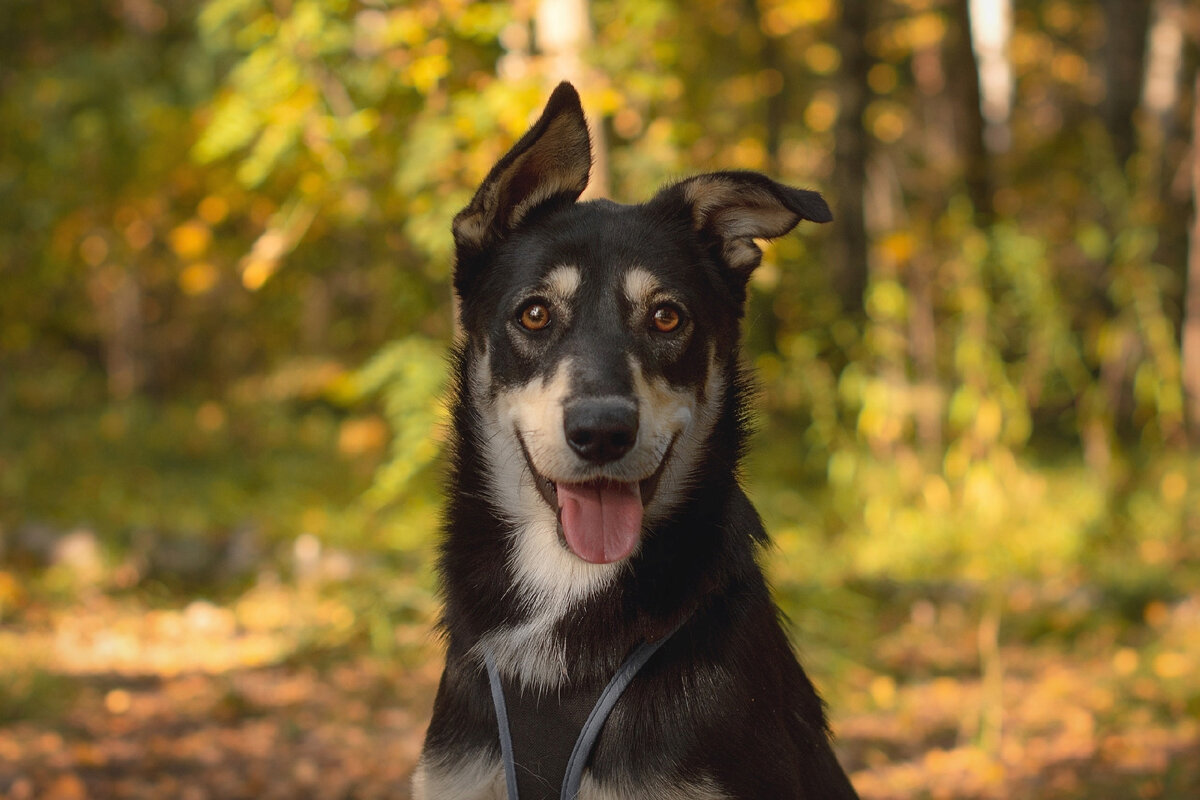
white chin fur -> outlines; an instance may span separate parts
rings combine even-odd
[[[510,558],[521,592],[533,612],[550,605],[567,608],[606,585],[613,579],[619,567],[614,564],[591,564],[580,559],[560,544],[557,528],[557,518],[538,490],[515,432],[521,430],[535,463],[544,464],[546,450],[567,450],[562,430],[562,406],[568,387],[569,361],[564,361],[550,381],[536,380],[522,388],[503,393],[494,402],[479,408],[484,430],[484,453],[491,492],[496,508],[512,525]],[[490,376],[486,354],[474,366],[472,380],[475,398],[482,397]]]

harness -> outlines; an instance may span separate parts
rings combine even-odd
[[[576,800],[583,772],[603,725],[627,686],[650,658],[674,634],[674,630],[656,641],[641,643],[632,651],[597,697],[594,692],[565,688],[552,697],[522,692],[520,687],[501,677],[491,651],[484,654],[492,698],[497,718],[508,800]],[[506,696],[514,701],[506,703]]]

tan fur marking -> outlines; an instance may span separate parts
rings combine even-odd
[[[483,213],[470,213],[462,212],[453,220],[453,231],[461,238],[474,243],[479,244],[483,242],[487,229],[487,222]]]
[[[542,282],[546,293],[550,299],[565,306],[578,290],[582,280],[580,271],[578,267],[569,265],[563,265],[555,268],[548,273]]]
[[[702,177],[688,181],[684,191],[685,199],[692,205],[694,222],[697,228],[713,224],[723,236],[742,237],[773,238],[787,232],[799,219],[799,215],[791,211],[769,192],[757,187],[738,184],[718,178]]]
[[[707,176],[703,176],[687,181],[684,186],[684,198],[692,207],[694,225],[698,229],[702,227],[707,220],[712,209],[727,204],[735,193],[733,186],[727,181]]]
[[[451,798],[458,800],[506,800],[507,793],[503,768],[499,761],[482,757],[465,757],[449,764],[438,763],[423,754],[413,777],[413,800],[447,800]]]
[[[725,386],[725,376],[715,361],[715,347],[710,349],[708,371],[703,398],[686,391],[675,389],[662,378],[646,380],[638,363],[631,361],[636,391],[639,397],[643,416],[643,425],[659,425],[679,434],[669,461],[665,467],[655,495],[645,513],[645,524],[652,525],[667,515],[680,501],[690,484],[705,442],[712,431],[721,408]],[[648,412],[658,418],[653,422],[646,416]]]
[[[738,270],[750,270],[757,266],[761,257],[761,250],[752,240],[756,238],[773,238],[784,234],[798,222],[800,217],[785,206],[770,192],[752,186],[740,185],[726,180],[705,176],[688,181],[684,189],[684,197],[692,206],[694,227],[698,230],[707,227],[716,232],[724,241],[723,256],[731,267]]]
[[[628,301],[636,307],[642,307],[648,305],[660,288],[658,280],[647,270],[640,267],[634,267],[626,272],[623,284],[624,293]]]

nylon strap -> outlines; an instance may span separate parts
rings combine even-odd
[[[568,763],[562,790],[562,800],[576,800],[580,786],[583,771],[603,725],[622,694],[635,675],[670,636],[654,642],[644,642],[635,649],[618,670],[605,688],[584,725]]]
[[[507,790],[509,798],[516,800],[517,796],[517,787],[513,757],[513,750],[504,694],[501,685],[497,668],[492,653],[488,650],[485,654],[485,660],[493,703],[495,708],[498,724],[502,758],[504,766]]]
[[[555,708],[541,709],[537,702],[530,703],[519,695],[515,719],[523,734],[527,728],[533,734],[521,742],[521,764],[517,761],[503,683],[492,654],[487,652],[485,658],[491,694],[497,718],[508,800],[535,800],[558,797],[562,800],[577,800],[582,774],[605,722],[630,682],[655,653],[675,632],[678,628],[656,641],[640,643],[629,655],[601,692],[580,727],[580,720],[591,699],[569,691],[564,698],[561,692],[553,702]],[[579,732],[564,768],[560,753],[577,728]],[[552,788],[557,781],[558,774],[562,774],[561,791],[555,795]]]

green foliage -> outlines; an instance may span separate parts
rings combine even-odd
[[[380,394],[392,432],[392,443],[388,458],[376,471],[373,484],[361,501],[371,512],[393,509],[388,544],[399,549],[412,550],[429,541],[433,525],[429,496],[436,485],[436,476],[428,475],[428,468],[438,458],[445,435],[446,412],[443,402],[446,389],[446,354],[443,346],[424,338],[414,336],[391,343],[374,356],[356,375],[353,390],[358,397]]]
[[[411,766],[438,671],[428,633],[437,605],[434,557],[447,433],[447,353],[454,335],[451,220],[558,82],[532,2],[341,0],[8,0],[0,9],[0,673],[0,787],[20,796],[179,795],[178,775],[124,762],[131,742],[191,760],[207,734],[221,763],[204,773],[212,796],[257,792],[264,769],[305,797],[317,780],[350,793],[393,792]],[[1143,80],[1135,69],[1110,70],[1121,13],[1142,5],[1071,0],[1013,4],[1011,110],[998,131],[965,90],[973,52],[954,11],[966,2],[864,1],[865,21],[837,0],[592,0],[580,87],[607,156],[611,197],[639,202],[665,181],[703,170],[750,168],[825,193],[838,219],[770,243],[749,287],[744,356],[760,380],[759,417],[745,482],[776,543],[764,565],[814,678],[839,711],[835,724],[856,784],[865,796],[1195,796],[1196,612],[1200,580],[1200,467],[1186,414],[1182,356],[1193,101],[1186,90],[1165,110],[1110,108]],[[1195,78],[1198,8],[1154,2],[1177,10],[1185,44],[1177,90]],[[345,750],[334,775],[311,759],[314,713]],[[851,211],[864,211],[864,264],[845,261]],[[868,275],[860,304],[846,303],[838,279],[852,266]],[[856,149],[864,156],[865,192],[843,182]],[[112,684],[128,666],[159,680]],[[993,137],[971,153],[972,120]],[[232,602],[177,605],[181,592]],[[186,736],[161,735],[172,717]]]
[[[337,451],[343,414],[327,408],[281,409],[254,403],[207,403],[159,403],[131,402],[95,411],[90,409],[6,414],[0,445],[10,462],[0,482],[3,525],[15,536],[25,525],[49,525],[65,530],[78,525],[98,531],[118,554],[146,539],[173,538],[219,541],[242,527],[252,530],[268,545],[314,528],[320,531],[370,483],[371,459],[351,460]]]
[[[51,719],[63,713],[69,706],[72,699],[78,692],[78,687],[64,677],[40,669],[7,669],[0,678],[0,721],[6,725],[27,720]]]
[[[423,554],[436,526],[446,350],[453,333],[450,220],[492,164],[525,128],[552,82],[530,3],[210,0],[201,4],[7,3],[0,14],[7,40],[0,108],[0,413],[0,525],[11,531],[36,521],[94,525],[110,550],[121,551],[142,528],[208,536],[255,519],[278,539],[303,530],[346,545]],[[955,20],[946,4],[891,0],[868,23],[868,108],[860,131],[869,154],[868,281],[861,316],[843,313],[834,283],[836,223],[775,242],[754,278],[746,324],[747,357],[762,379],[765,429],[751,462],[756,494],[790,564],[819,564],[825,583],[854,576],[1039,577],[1133,555],[1187,559],[1200,479],[1186,457],[1180,351],[1184,205],[1172,181],[1189,134],[1186,106],[1146,123],[1136,157],[1119,164],[1103,124],[1097,85],[1103,9],[1071,1],[1017,8],[1010,52],[1016,93],[1005,152],[989,155],[992,215],[977,207],[956,138]],[[844,205],[831,163],[843,79],[837,2],[594,0],[584,97],[605,135],[613,197],[636,201],[670,178],[704,168],[752,168],[820,189]]]

